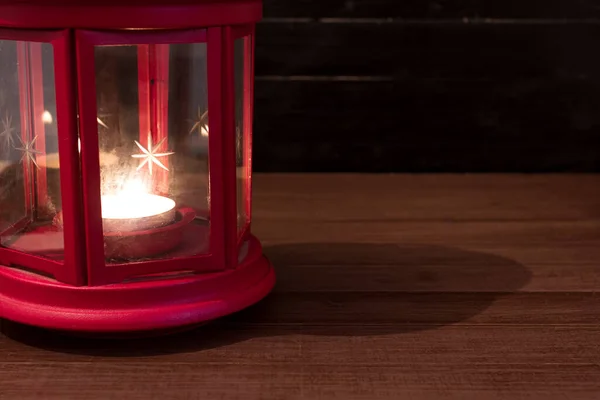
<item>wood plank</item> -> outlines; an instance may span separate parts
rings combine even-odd
[[[468,171],[497,172],[598,171],[598,154],[593,150],[600,144],[594,127],[600,125],[598,89],[600,58],[592,49],[600,36],[600,24],[472,24],[442,23],[436,24],[374,23],[271,22],[258,26],[256,69],[257,75],[256,96],[255,167],[257,171],[297,172],[302,171],[334,172],[343,171],[390,172],[399,171]]]
[[[585,79],[578,80],[518,79],[510,82],[492,81],[486,83],[429,81],[408,78],[398,82],[264,81],[256,84],[256,115],[253,164],[256,171],[271,172],[437,172],[537,172],[600,171],[600,139],[593,127],[600,124],[600,115],[596,111],[600,105],[595,84]]]
[[[467,222],[480,221],[484,222],[515,221],[526,222],[592,221],[600,218],[600,175],[498,175],[420,174],[411,175],[343,174],[330,175],[310,174],[255,174],[253,180],[254,217],[257,223],[292,221],[306,223],[321,221],[368,222]]]
[[[557,400],[561,399],[588,400],[598,389],[598,370],[592,365],[506,365],[506,369],[495,367],[482,368],[479,364],[470,367],[408,365],[401,367],[349,366],[305,367],[301,364],[294,368],[269,365],[251,369],[247,366],[232,365],[199,367],[191,365],[174,366],[155,364],[150,366],[143,362],[136,364],[114,365],[74,364],[70,363],[59,365],[51,364],[35,366],[32,370],[39,378],[33,382],[23,380],[18,368],[6,368],[7,389],[3,389],[4,399],[36,399],[61,400],[66,398],[93,399],[193,399],[200,398],[241,400],[300,399],[346,399],[369,400],[374,398],[395,400],[399,397],[423,400],[451,399],[462,400],[507,400],[518,398],[537,400]]]
[[[356,261],[342,261],[338,264],[325,264],[295,265],[293,259],[282,262],[280,257],[272,257],[273,252],[286,251],[290,248],[286,246],[265,248],[267,253],[276,266],[277,272],[278,292],[465,292],[487,292],[504,291],[535,292],[586,292],[595,293],[600,291],[600,275],[598,271],[598,263],[557,263],[545,264],[531,263],[521,267],[515,261],[512,265],[509,260],[486,254],[480,263],[472,263],[466,259],[462,260],[438,260],[434,262],[422,256],[413,260],[401,257],[387,264],[355,264]],[[405,250],[410,254],[410,249],[398,247],[399,252]],[[291,245],[299,250],[304,247]],[[297,255],[292,249],[290,254]]]
[[[600,301],[594,293],[511,293],[507,292],[493,293],[439,293],[381,292],[343,292],[281,293],[277,291],[265,301],[253,308],[240,313],[235,320],[243,324],[291,324],[302,328],[302,332],[308,333],[326,326],[338,331],[347,330],[356,334],[368,334],[369,326],[377,326],[388,333],[422,330],[423,326],[438,327],[451,324],[474,325],[543,325],[548,326],[581,325],[597,326]]]
[[[41,330],[35,332],[28,327],[28,341],[21,342],[13,341],[4,336],[0,341],[0,347],[6,356],[3,365],[24,366],[35,364],[61,363],[68,364],[121,365],[145,363],[149,366],[172,363],[177,368],[185,365],[215,369],[229,365],[268,367],[269,364],[282,367],[300,364],[316,366],[336,365],[338,360],[343,363],[373,365],[378,358],[382,366],[401,366],[407,362],[416,361],[426,364],[452,365],[462,361],[469,363],[526,365],[546,363],[581,365],[596,362],[600,349],[597,342],[600,331],[598,326],[560,326],[544,327],[532,325],[512,326],[481,325],[464,327],[452,325],[437,327],[422,325],[406,329],[406,325],[396,327],[367,325],[355,335],[350,325],[303,326],[281,325],[242,325],[231,320],[220,321],[219,327],[209,326],[167,337],[118,341],[98,340],[60,336]],[[440,344],[437,351],[426,351],[432,342]],[[515,334],[522,335],[523,342],[519,343]],[[517,347],[522,351],[507,351]],[[560,351],[547,351],[555,347]],[[507,335],[503,344],[502,335]],[[471,342],[470,348],[464,348]],[[36,354],[39,358],[31,359]]]
[[[392,0],[297,0],[293,1],[285,0],[264,0],[264,6],[265,18],[373,18],[434,19],[490,18],[509,19],[586,19],[600,17],[600,8],[595,1],[542,0],[509,1],[495,0],[431,0],[427,1],[417,0],[396,1]]]
[[[325,329],[312,335],[291,334],[277,337],[278,346],[266,346],[272,339],[264,338],[259,331],[244,331],[250,336],[241,341],[235,329],[221,331],[223,336],[233,335],[238,338],[232,343],[199,351],[187,351],[177,354],[157,356],[140,354],[129,358],[104,356],[72,355],[72,359],[60,362],[42,361],[32,363],[28,360],[3,363],[3,395],[5,399],[62,398],[129,398],[133,399],[164,398],[281,399],[296,398],[396,398],[402,394],[424,399],[444,397],[464,398],[506,399],[522,395],[528,398],[551,399],[568,397],[581,400],[600,389],[600,369],[596,366],[600,349],[597,345],[600,333],[597,328],[481,327],[467,329],[449,326],[445,328],[392,334],[384,334],[374,327],[366,337],[333,333]],[[41,356],[61,357],[60,352],[38,352]],[[26,346],[17,346],[19,350],[29,351]],[[28,374],[23,376],[23,368],[27,368]]]
[[[600,258],[600,242],[597,222],[555,223],[530,223],[506,222],[440,223],[381,223],[355,222],[351,223],[329,222],[316,222],[295,223],[291,222],[267,223],[254,222],[254,230],[265,246],[288,244],[320,245],[334,243],[341,244],[349,248],[360,245],[374,245],[373,250],[379,245],[417,247],[421,249],[421,256],[425,258],[428,251],[435,251],[439,246],[466,251],[488,253],[523,264],[552,262],[557,263],[597,263]],[[301,225],[302,232],[298,231]]]
[[[255,230],[266,244],[265,251],[278,268],[279,291],[433,291],[468,292],[521,291],[597,291],[600,287],[600,277],[597,273],[600,244],[597,240],[599,188],[596,175],[375,175],[338,174],[334,178],[311,174],[284,175],[274,174],[257,174],[254,179],[255,197]],[[336,238],[353,239],[336,243]],[[522,282],[515,286],[515,274]]]
[[[256,73],[260,76],[266,75],[371,76],[393,76],[414,79],[463,79],[476,82],[484,79],[503,80],[505,87],[510,82],[529,79],[529,85],[539,84],[539,80],[597,77],[600,57],[591,50],[600,37],[600,24],[563,23],[559,24],[496,24],[492,23],[472,24],[445,22],[430,24],[408,24],[401,21],[390,23],[367,22],[331,23],[302,21],[289,23],[265,22],[257,26]]]
[[[510,274],[532,276],[518,291],[597,291],[600,287],[600,278],[596,272],[600,255],[596,238],[599,204],[597,175],[512,176],[462,175],[364,175],[340,174],[331,180],[319,175],[258,175],[254,178],[255,198],[255,230],[263,240],[266,252],[278,268],[279,289],[288,291],[445,291],[483,292],[516,290]],[[496,232],[500,226],[504,233],[490,236],[483,232]],[[354,239],[333,244],[339,237]],[[531,232],[529,240],[524,238],[524,232]],[[336,198],[344,198],[342,207]],[[385,240],[373,240],[373,234]],[[361,190],[355,190],[359,181]]]

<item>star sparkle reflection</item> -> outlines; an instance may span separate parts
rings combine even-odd
[[[158,153],[157,151],[161,146],[166,139],[166,138],[161,139],[156,145],[157,146],[153,147],[152,138],[150,134],[148,134],[148,145],[145,149],[138,141],[134,141],[142,153],[140,154],[133,154],[132,157],[137,158],[143,159],[143,160],[136,170],[138,171],[142,168],[148,163],[148,168],[150,176],[153,172],[153,164],[161,168],[166,171],[170,170],[157,158],[169,156],[175,153],[173,152],[168,152]]]
[[[32,140],[28,142],[24,142],[19,136],[18,138],[21,143],[21,147],[15,147],[15,149],[23,152],[23,156],[21,158],[21,162],[26,159],[30,160],[38,169],[39,167],[36,160],[36,156],[43,153],[35,149],[35,143],[38,137],[37,134]]]

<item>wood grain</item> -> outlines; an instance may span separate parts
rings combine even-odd
[[[331,175],[325,174],[259,174],[253,180],[254,214],[258,223],[268,227],[267,223],[300,220],[304,222],[425,222],[429,221],[442,222],[584,222],[600,218],[600,176],[592,174],[522,175],[490,174],[344,174]]]
[[[544,19],[559,20],[568,19],[585,20],[600,17],[600,8],[597,2],[585,0],[525,0],[521,1],[491,0],[407,0],[403,1],[387,0],[306,0],[287,1],[283,0],[264,0],[266,18],[380,18],[385,19],[394,18],[426,20],[472,18],[485,18],[519,20],[524,19]]]
[[[600,260],[599,175],[294,175],[280,174],[255,176],[254,230],[263,240],[265,251],[275,264],[279,280],[274,293],[258,305],[204,327],[166,337],[112,340],[68,336],[2,321],[0,337],[0,399],[362,399],[463,400],[562,399],[591,400],[600,392],[600,274],[597,267]]]
[[[256,87],[256,115],[254,145],[254,164],[258,171],[279,172],[595,172],[600,164],[597,149],[600,143],[594,127],[599,124],[597,86],[592,77],[574,79],[557,77],[517,79],[467,80],[421,79],[408,76],[390,81],[382,81],[347,77],[339,81],[311,79],[258,80]]]
[[[356,21],[342,22],[307,21],[284,23],[267,21],[257,26],[257,52],[261,57],[256,59],[256,71],[258,75],[351,76],[393,76],[397,78],[453,80],[462,79],[464,84],[494,79],[496,84],[531,80],[544,80],[549,86],[557,79],[593,78],[600,59],[588,50],[588,40],[600,36],[600,24],[564,23],[526,23],[506,24],[492,23],[470,24],[457,20],[437,22],[434,29],[428,24],[412,23],[403,21],[374,23]]]
[[[600,60],[594,48],[600,37],[600,5],[596,1],[538,0],[515,1],[489,0],[325,0],[267,0],[265,4],[265,19],[257,27],[256,56],[255,170],[270,172],[596,172],[600,170],[598,155],[593,149],[598,147]]]

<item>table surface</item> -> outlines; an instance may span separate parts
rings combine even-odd
[[[0,399],[345,399],[480,399],[600,399],[600,294],[600,175],[257,175],[254,180],[254,228],[276,268],[279,281],[273,294],[255,307],[201,328],[169,337],[116,341],[67,337],[3,321],[0,339]]]

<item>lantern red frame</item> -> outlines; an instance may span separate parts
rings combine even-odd
[[[207,321],[239,310],[261,299],[272,289],[275,280],[272,266],[262,253],[260,242],[251,234],[251,154],[254,70],[254,42],[255,24],[261,17],[261,2],[253,0],[182,0],[175,4],[159,1],[81,5],[71,0],[49,5],[34,1],[26,3],[0,3],[0,40],[26,41],[31,43],[49,43],[53,45],[61,189],[63,210],[64,260],[58,260],[0,246],[0,317],[50,328],[87,331],[126,331],[165,328]],[[105,260],[100,197],[100,168],[96,102],[94,45],[138,45],[139,130],[149,130],[154,142],[167,137],[168,49],[168,43],[207,43],[209,128],[210,226],[210,246],[207,254],[109,265]],[[245,225],[238,229],[237,222],[234,81],[234,40],[244,38],[243,138],[244,144],[243,180]],[[41,91],[41,53],[35,44],[19,50],[19,65],[28,66],[20,69],[20,87],[22,107],[38,115],[44,108]],[[37,198],[44,198],[46,189],[46,170],[36,171]],[[22,120],[22,125],[33,124],[29,131],[38,134],[45,128],[35,121]],[[163,189],[169,184],[164,174],[158,173],[156,180]],[[153,79],[163,82],[162,86],[146,84]],[[241,263],[238,257],[242,248],[247,252]],[[45,149],[41,140],[36,150]]]

